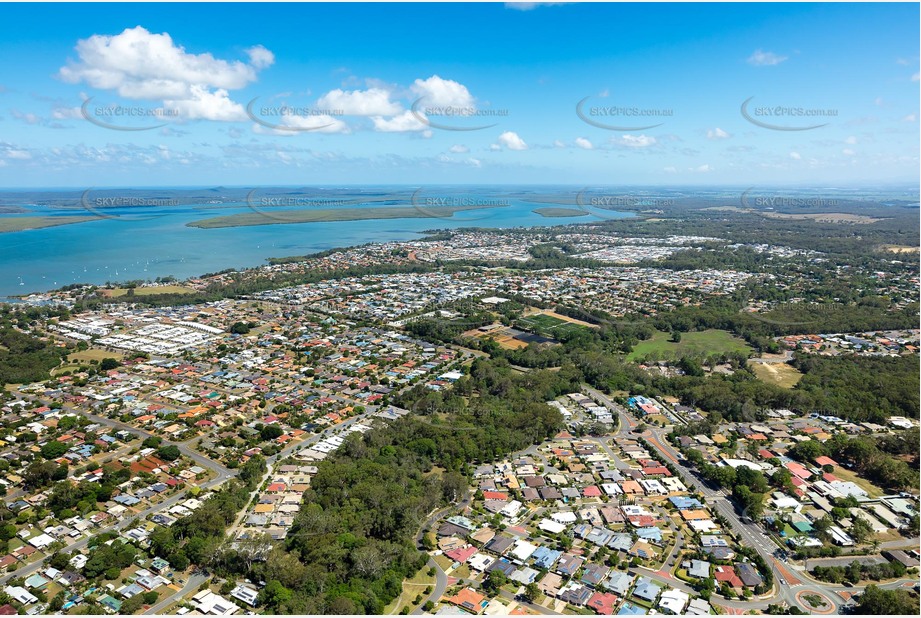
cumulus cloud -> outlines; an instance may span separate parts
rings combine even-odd
[[[516,150],[520,151],[529,149],[527,145],[521,137],[519,137],[517,133],[510,131],[506,131],[499,135],[498,140],[498,144],[512,150]]]
[[[656,138],[651,136],[647,136],[643,134],[635,135],[624,134],[619,138],[612,138],[612,141],[617,144],[633,148],[645,148],[656,144],[657,142]]]
[[[94,88],[117,91],[120,96],[136,99],[185,98],[191,96],[193,86],[209,88],[239,89],[254,81],[259,70],[268,67],[275,59],[270,51],[260,46],[247,50],[251,62],[217,60],[211,53],[190,54],[180,45],[176,45],[168,33],[154,34],[140,26],[126,29],[119,35],[95,35],[77,42],[76,49],[79,60],[70,62],[59,70],[59,77],[69,83],[85,82]]]
[[[773,66],[781,63],[788,59],[786,56],[782,56],[768,51],[768,53],[758,48],[747,60],[748,63],[754,66]]]
[[[424,80],[416,79],[409,89],[419,98],[423,99],[423,103],[427,106],[440,107],[475,107],[475,100],[465,85],[455,81],[443,79],[436,74]]]
[[[9,160],[28,160],[32,158],[31,153],[27,150],[6,142],[0,142],[0,160],[6,159]]]
[[[707,131],[707,138],[711,140],[726,139],[732,136],[727,132],[718,127]]]
[[[246,50],[246,52],[250,59],[250,64],[257,69],[264,69],[274,64],[275,58],[274,54],[272,52],[261,45],[257,45]]]
[[[846,144],[853,145],[857,144],[858,140],[855,136],[849,136],[844,140]]]
[[[790,158],[796,160],[801,160],[801,156],[798,152],[792,151],[789,154]]]
[[[469,148],[463,145],[455,144],[450,147],[450,152],[458,154],[461,153],[465,153],[469,152]]]
[[[582,137],[578,137],[575,141],[576,146],[580,148],[588,150],[593,149],[593,145],[590,140]]]
[[[275,58],[271,51],[260,45],[245,50],[249,62],[216,59],[211,53],[189,54],[183,46],[176,44],[168,33],[155,34],[138,25],[115,35],[93,35],[76,43],[77,61],[72,60],[59,70],[58,76],[67,83],[85,83],[94,88],[112,91],[123,97],[131,99],[163,100],[165,108],[177,110],[182,118],[227,121],[245,120],[244,108],[230,98],[229,91],[242,88],[256,80],[259,71],[273,65]]]
[[[848,148],[842,150],[842,154],[846,156],[853,156],[857,153],[853,150]]]
[[[378,116],[372,117],[375,130],[381,132],[403,132],[426,131],[429,126],[420,121],[409,109],[402,113],[391,118],[386,118]]]
[[[344,115],[367,116],[396,116],[404,110],[399,103],[390,100],[390,92],[381,88],[371,88],[367,90],[344,91],[340,89],[332,90],[321,97],[317,103],[320,108],[328,110],[340,110]]]
[[[692,169],[692,171],[699,173],[706,173],[712,171],[712,168],[708,165],[710,164],[704,164]]]
[[[221,121],[241,121],[247,118],[245,111],[242,105],[231,100],[228,91],[224,89],[218,89],[212,92],[203,86],[193,85],[187,98],[164,101],[164,107],[166,111],[176,110],[181,118],[193,120],[199,119]]]

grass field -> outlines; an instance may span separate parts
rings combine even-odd
[[[134,289],[134,294],[137,296],[160,294],[190,294],[197,291],[186,286],[174,285],[166,285],[162,286],[158,286],[138,287]],[[105,291],[106,295],[112,297],[119,297],[127,294],[127,288],[115,288]]]
[[[84,351],[79,351],[68,355],[68,362],[88,362],[93,360],[100,361],[105,358],[114,358],[121,361],[124,357],[123,353],[91,348]]]
[[[548,337],[558,338],[569,333],[577,333],[589,327],[572,321],[566,320],[545,313],[536,313],[521,318],[518,325],[535,333]]]
[[[637,344],[628,356],[628,360],[640,360],[645,358],[659,360],[677,359],[683,356],[695,356],[706,357],[723,353],[738,352],[749,353],[753,349],[742,340],[732,335],[726,331],[712,329],[703,331],[681,333],[681,341],[677,343],[672,342],[670,333],[657,331],[651,339],[643,341]]]
[[[424,596],[424,590],[430,586],[434,587],[436,580],[434,576],[428,576],[428,566],[425,566],[411,579],[404,580],[401,594],[384,608],[383,615],[397,614],[403,606],[408,606],[411,610],[416,607],[413,602],[418,595]]]
[[[749,362],[749,366],[753,372],[758,378],[767,383],[774,384],[783,388],[791,389],[798,383],[803,374],[788,364],[784,363],[757,363]]]

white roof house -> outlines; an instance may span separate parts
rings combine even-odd
[[[683,614],[685,606],[687,605],[690,598],[688,594],[680,590],[674,589],[670,589],[662,592],[658,602],[658,608],[669,614]]]
[[[230,593],[231,596],[251,606],[255,606],[258,595],[258,591],[251,586],[244,584],[238,584]]]

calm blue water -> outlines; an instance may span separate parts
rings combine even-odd
[[[77,282],[99,284],[172,275],[180,279],[231,268],[254,267],[265,263],[266,258],[308,254],[328,249],[377,242],[408,240],[419,237],[423,230],[469,227],[500,228],[546,226],[599,221],[597,216],[546,218],[532,212],[536,208],[553,206],[509,198],[509,206],[454,213],[452,218],[426,218],[270,225],[211,229],[187,227],[187,223],[210,217],[253,212],[244,205],[194,206],[107,208],[105,214],[114,218],[20,232],[0,233],[0,297],[44,291]],[[4,217],[47,215],[60,216],[87,216],[84,210],[54,210],[38,207],[26,215],[0,215]],[[604,211],[605,219],[635,216],[628,212]]]

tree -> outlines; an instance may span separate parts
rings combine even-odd
[[[260,429],[260,436],[261,440],[266,441],[272,440],[277,438],[281,436],[284,432],[280,426],[273,424],[269,424],[271,425],[266,425]]]
[[[270,608],[275,608],[291,599],[293,595],[292,591],[284,586],[277,580],[273,579],[267,583],[265,587],[258,595],[257,602],[260,605],[264,605]]]
[[[525,589],[523,595],[526,600],[530,603],[534,603],[540,594],[540,590],[536,583],[532,582],[525,586]]]
[[[856,516],[853,520],[852,525],[848,531],[851,537],[858,543],[862,544],[872,535],[873,530],[870,524],[863,517]]]
[[[157,451],[157,456],[162,459],[166,461],[174,461],[180,457],[181,453],[178,446],[170,444],[165,446],[160,447]]]
[[[882,589],[874,585],[868,585],[860,597],[854,613],[866,615],[915,615],[918,610],[918,602],[916,597],[906,590],[902,589],[888,590]]]
[[[498,569],[497,569],[490,572],[488,578],[483,583],[481,587],[484,591],[493,596],[499,592],[502,586],[506,584],[508,580],[504,572]]]
[[[41,453],[44,458],[49,460],[56,459],[64,455],[69,449],[66,443],[55,440],[44,444],[41,448]]]
[[[99,367],[101,371],[109,371],[115,369],[121,365],[118,360],[114,358],[106,357],[101,360]]]
[[[63,590],[61,590],[53,597],[49,603],[49,610],[54,613],[57,613],[63,606],[66,600],[66,596]]]
[[[234,334],[247,334],[250,332],[250,328],[249,324],[242,322],[236,322],[230,327],[230,332]]]

